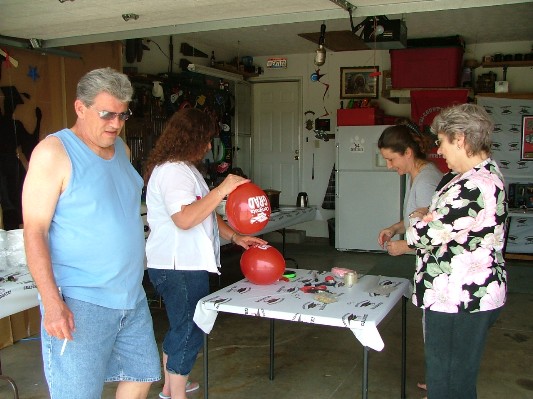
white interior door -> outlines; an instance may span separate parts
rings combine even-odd
[[[252,135],[253,147],[253,182],[264,189],[268,188],[280,190],[280,204],[294,205],[299,191],[300,173],[300,139],[302,126],[299,82],[273,82],[253,84],[253,131]]]
[[[233,166],[241,168],[246,176],[251,176],[252,164],[251,132],[252,108],[251,84],[247,82],[237,82],[235,89],[235,132],[233,144]]]

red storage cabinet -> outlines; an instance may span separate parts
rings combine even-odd
[[[396,89],[403,88],[447,88],[460,87],[461,70],[464,49],[461,47],[445,47],[441,48],[412,48],[393,50],[389,50],[391,61],[391,79],[392,87]]]

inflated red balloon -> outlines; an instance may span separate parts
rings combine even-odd
[[[230,225],[241,234],[252,234],[258,232],[264,228],[268,222],[271,212],[270,203],[267,196],[263,190],[253,183],[245,183],[238,187],[232,192],[228,196],[226,204],[226,216]]]
[[[260,285],[266,285],[271,284],[279,280],[285,271],[285,260],[280,252],[274,247],[267,245],[260,245],[248,248],[242,255],[240,262],[241,269],[245,277],[252,283]]]

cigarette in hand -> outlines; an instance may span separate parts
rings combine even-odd
[[[68,340],[66,337],[63,342],[60,354],[61,357],[63,355],[66,347],[66,345],[68,341]]]

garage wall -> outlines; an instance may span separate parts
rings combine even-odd
[[[69,58],[16,48],[2,48],[14,59],[18,61],[18,67],[4,61],[1,65],[0,94],[1,123],[0,128],[0,179],[3,196],[3,214],[2,223],[6,229],[16,228],[21,224],[20,197],[26,167],[24,157],[17,158],[16,147],[24,144],[23,151],[28,158],[35,145],[48,134],[73,125],[76,117],[73,107],[77,82],[82,75],[95,68],[108,66],[122,70],[122,46],[120,42],[108,42],[110,43],[73,46],[64,49],[80,55],[80,59]],[[37,123],[37,109],[41,109],[42,117],[40,127],[35,133]],[[15,105],[13,116],[6,110],[11,108]],[[33,134],[39,134],[38,139]]]
[[[64,47],[65,50],[79,54],[81,59],[68,58],[15,48],[5,48],[13,58],[17,60],[19,64],[18,68],[11,66],[2,65],[2,71],[0,81],[0,86],[15,86],[20,93],[28,93],[32,99],[24,99],[24,104],[17,106],[15,115],[17,120],[21,121],[29,132],[35,125],[35,107],[41,108],[43,115],[41,126],[41,138],[67,126],[72,126],[75,120],[75,115],[73,107],[77,82],[82,75],[95,68],[108,66],[120,70],[122,66],[122,42],[109,42],[105,43]],[[35,80],[30,75],[31,68],[35,68],[38,76]],[[0,91],[0,107],[3,107],[4,97]]]
[[[333,133],[336,126],[336,111],[340,105],[340,67],[363,66],[378,65],[381,71],[390,69],[390,58],[388,50],[366,51],[332,52],[328,51],[325,64],[319,68],[322,75],[319,82],[311,81],[310,76],[317,69],[313,63],[315,53],[305,54],[272,54],[268,56],[254,58],[254,64],[265,68],[265,73],[258,78],[252,78],[260,81],[282,79],[301,78],[303,83],[302,120],[306,119],[304,113],[309,110],[315,113],[314,117],[319,117],[329,113],[325,118],[330,118]],[[335,156],[334,141],[325,142],[320,140],[317,145],[314,133],[304,128],[302,140],[303,146],[301,154],[302,164],[302,190],[308,193],[311,205],[319,206],[319,220],[296,227],[306,229],[307,236],[328,237],[327,219],[333,217],[335,211],[320,209],[328,183]],[[483,56],[497,53],[510,54],[531,52],[532,42],[523,41],[467,45],[464,58],[481,60]],[[153,47],[150,52],[145,52],[142,61],[124,65],[136,67],[139,73],[156,74],[169,71],[168,58]],[[528,67],[509,68],[507,75],[511,92],[533,92],[533,68]],[[389,115],[409,117],[411,113],[410,104],[398,104],[384,98],[378,98],[379,105]],[[271,57],[287,57],[287,69],[266,70],[266,60]],[[166,50],[169,37],[158,37],[153,39]],[[203,58],[187,57],[193,63],[207,65],[208,59]],[[215,52],[217,60],[230,61],[234,55],[226,56]],[[190,44],[209,54],[211,49],[199,43]],[[492,71],[480,67],[475,70],[475,76]],[[315,168],[314,179],[311,179],[312,159],[315,153]],[[501,68],[492,69],[501,80],[503,74]],[[179,60],[182,56],[176,50],[175,59]],[[173,72],[179,72],[178,65],[173,65]],[[326,83],[330,87],[326,93]]]

